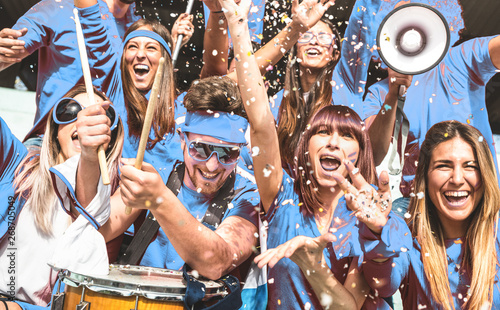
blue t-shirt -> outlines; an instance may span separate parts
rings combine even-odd
[[[39,49],[37,94],[36,98],[37,110],[34,127],[38,126],[36,134],[44,132],[43,120],[56,102],[78,82],[83,82],[83,75],[76,34],[76,29],[73,12],[74,4],[72,0],[42,0],[34,6],[21,17],[12,28],[19,30],[25,27],[29,29],[27,34],[19,39],[25,41],[25,46],[28,52],[32,53]],[[110,43],[117,46],[121,46],[122,36],[128,27],[140,17],[134,15],[135,9],[135,4],[131,5],[124,19],[117,21],[110,11],[105,1],[99,0],[97,5],[101,10],[103,16],[99,16],[110,39]],[[94,85],[99,89],[101,85],[99,73],[93,70],[93,59],[89,58],[90,70]]]
[[[23,199],[14,199],[15,195],[14,194],[15,190],[14,185],[15,171],[22,161],[27,156],[28,152],[26,148],[12,133],[7,125],[1,117],[0,119],[0,148],[1,152],[0,157],[0,199],[1,203],[0,208],[0,240],[6,237],[9,225],[15,222],[25,202]]]
[[[95,5],[90,7],[79,10],[83,27],[83,31],[88,51],[89,58],[93,60],[93,69],[100,78],[101,86],[114,105],[124,125],[124,130],[125,136],[122,156],[125,158],[136,158],[140,137],[130,136],[127,124],[127,112],[124,97],[120,66],[123,49],[123,43],[117,44],[113,44],[114,40],[112,34],[107,31],[106,26],[101,17],[102,12],[99,6]],[[182,151],[180,144],[180,136],[175,132],[166,135],[152,148],[147,148],[144,157],[143,161],[148,163],[154,166],[161,176],[164,182],[167,181],[174,164],[178,160],[183,160]],[[175,103],[176,121],[185,111],[180,98]],[[153,138],[153,130],[149,135]]]
[[[418,304],[420,309],[441,309],[433,299],[423,268],[421,246],[414,237],[413,242],[406,246],[404,251],[387,250],[387,246],[381,244],[373,234],[368,231],[362,231],[360,240],[367,249],[365,256],[366,260],[363,265],[364,275],[369,283],[375,279],[380,283],[388,284],[378,288],[380,296],[390,296],[399,289],[401,293],[404,309],[414,309]],[[467,292],[470,286],[470,280],[466,272],[456,267],[462,265],[464,239],[458,238],[445,240],[448,268],[448,279],[454,303],[455,309],[462,309]],[[397,242],[404,236],[406,238],[411,236],[408,226],[400,224],[395,230],[393,226],[388,231],[386,244]],[[497,309],[500,305],[500,289],[497,284],[500,279],[499,261],[497,264],[493,295],[493,305],[488,309]],[[378,257],[390,257],[387,261],[380,263],[375,263],[370,260]],[[499,252],[500,241],[497,233],[496,251]]]
[[[250,222],[258,228],[258,207],[260,200],[256,185],[238,173],[237,172],[234,186],[234,190],[241,189],[232,200],[224,216],[221,221],[221,223],[227,218],[231,216],[238,216]],[[170,242],[164,231],[160,228],[156,238],[148,247],[139,265],[178,270],[184,265],[184,262]],[[189,188],[183,184],[177,197],[191,214],[192,216],[201,221],[214,197],[199,193]]]
[[[480,131],[490,148],[492,154],[496,154],[493,144],[492,132],[489,123],[485,100],[485,87],[490,78],[496,73],[496,69],[491,60],[488,47],[489,41],[494,37],[485,37],[470,40],[450,49],[446,56],[438,66],[427,72],[413,77],[412,86],[408,88],[404,107],[404,111],[409,121],[409,131],[407,143],[404,151],[405,161],[402,174],[401,191],[405,197],[409,197],[416,170],[420,148],[427,132],[433,125],[439,122],[449,120],[455,120],[472,125]],[[371,86],[364,102],[365,116],[376,115],[384,104],[389,87],[387,78]],[[496,164],[496,155],[493,156]]]
[[[299,206],[299,199],[293,188],[294,181],[283,171],[282,186],[273,203],[264,218],[268,223],[269,227],[268,234],[268,248],[274,248],[297,236],[319,237],[321,234],[318,229],[313,215],[307,212]],[[322,309],[319,299],[315,296],[314,291],[298,266],[291,260],[283,257],[273,268],[269,268],[268,275],[268,309],[304,309],[308,303],[312,309]],[[352,261],[358,259],[362,254],[358,236],[357,220],[352,211],[348,209],[343,195],[339,200],[334,212],[331,228],[338,240],[327,245],[323,252],[327,264],[338,281],[343,284]],[[367,299],[364,305],[365,309],[391,309],[384,301],[371,292],[372,297]]]

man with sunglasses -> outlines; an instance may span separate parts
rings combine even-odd
[[[109,221],[99,229],[107,242],[123,234],[145,209],[149,210],[144,224],[136,230],[136,235],[123,255],[119,259],[119,263],[136,264],[178,270],[186,264],[205,277],[215,280],[227,274],[249,258],[257,243],[258,211],[260,200],[255,184],[243,176],[246,172],[240,170],[237,165],[241,147],[246,144],[245,133],[248,123],[244,117],[237,115],[243,108],[237,87],[229,78],[211,77],[193,84],[184,100],[187,110],[185,123],[180,126],[181,143],[184,161],[177,163],[166,185],[153,165],[144,162],[141,169],[135,169],[135,159],[122,159],[120,187],[111,198],[111,213]],[[82,206],[86,206],[96,197],[100,197],[97,185],[99,170],[92,151],[85,150],[95,148],[95,144],[81,143],[82,155],[79,165],[76,188],[77,197]],[[105,126],[96,126],[95,136],[99,137],[106,132]],[[240,279],[245,277],[245,271],[237,269]],[[131,214],[126,214],[125,205],[133,208]],[[145,236],[147,230],[153,230],[153,235]],[[86,109],[79,113],[87,114]],[[143,228],[151,224],[150,229]]]

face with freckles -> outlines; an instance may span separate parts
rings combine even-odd
[[[59,162],[63,162],[75,155],[81,152],[80,144],[78,138],[76,126],[76,118],[75,122],[64,124],[58,125],[54,123],[58,128],[57,139],[61,149],[58,156]],[[73,97],[78,102],[84,107],[88,107],[90,104],[88,97],[86,93],[81,93]],[[96,95],[95,98],[96,103],[102,103],[103,99]]]
[[[330,61],[338,59],[340,55],[338,49],[335,45],[336,40],[333,37],[333,33],[329,26],[320,20],[316,25],[311,28],[306,34],[302,34],[301,38],[296,44],[297,56],[300,67],[312,70],[317,70],[322,69],[327,66]],[[329,44],[324,43],[323,40],[319,40],[318,37],[324,38],[330,37],[333,41]],[[304,42],[303,38],[308,35],[313,37],[308,42]]]
[[[136,37],[129,40],[125,46],[124,51],[124,60],[126,64],[126,69],[132,79],[134,85],[140,92],[147,93],[152,87],[156,72],[158,68],[159,62],[162,55],[162,45],[157,41],[147,37]],[[138,27],[138,30],[152,30],[147,27]]]
[[[477,159],[471,146],[459,137],[457,137],[441,143],[432,151],[430,163],[427,175],[427,189],[429,197],[436,209],[441,223],[445,227],[465,227],[470,216],[478,205],[484,193],[484,189]]]
[[[316,134],[311,137],[308,148],[309,156],[314,176],[320,186],[329,188],[338,185],[332,176],[333,171],[339,173],[346,177],[348,173],[342,161],[348,160],[356,164],[359,154],[359,144],[353,135],[347,132],[342,133],[336,130],[330,132],[325,128],[320,128]]]
[[[184,155],[184,161],[187,173],[184,176],[184,184],[191,189],[206,195],[213,195],[222,187],[229,176],[236,166],[237,162],[229,165],[224,165],[220,163],[217,157],[217,154],[213,153],[209,159],[204,161],[200,161],[193,158],[188,153],[188,146],[185,139],[181,138],[181,145]],[[229,143],[218,139],[211,136],[192,133],[184,133],[186,136],[188,141],[198,141],[210,143],[224,144],[230,146],[240,146],[237,144]]]

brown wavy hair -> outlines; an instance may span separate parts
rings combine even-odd
[[[161,140],[165,134],[174,133],[175,121],[174,109],[175,105],[175,82],[171,57],[162,45],[161,50],[161,55],[165,58],[163,74],[161,78],[158,101],[155,112],[153,117],[152,126],[154,133],[154,139],[149,138],[148,148],[152,148],[155,144]],[[144,95],[135,87],[131,76],[126,67],[125,53],[123,53],[120,66],[122,76],[125,105],[127,110],[127,123],[129,130],[129,135],[137,138],[140,137],[147,108],[148,101]],[[146,27],[158,34],[164,39],[172,50],[172,39],[168,30],[156,20],[152,21],[141,19],[130,26],[125,35],[125,36],[141,27]]]
[[[323,107],[332,104],[332,87],[331,83],[333,71],[339,60],[341,47],[340,35],[337,29],[329,20],[322,18],[321,21],[327,25],[335,36],[333,44],[337,47],[334,51],[338,51],[339,57],[335,60],[331,60],[328,64],[318,75],[310,90],[310,94],[307,100],[304,100],[300,77],[301,68],[300,64],[297,60],[297,51],[296,44],[290,51],[286,69],[284,92],[283,98],[279,110],[279,122],[277,130],[282,163],[283,167],[288,170],[293,163],[293,155],[297,147],[301,135],[305,129],[310,117]]]
[[[494,279],[496,274],[496,267],[498,263],[495,244],[498,221],[500,190],[498,186],[495,164],[487,142],[476,128],[456,121],[444,121],[436,124],[430,128],[421,147],[415,179],[415,194],[421,192],[425,193],[423,200],[413,196],[410,201],[409,210],[411,218],[407,221],[413,235],[421,246],[421,253],[430,253],[422,256],[425,275],[430,287],[433,299],[445,309],[454,309],[448,275],[448,267],[444,233],[437,212],[436,208],[430,199],[427,186],[428,181],[427,177],[432,153],[439,144],[457,138],[461,139],[470,145],[477,159],[484,189],[484,194],[478,205],[470,216],[470,223],[463,240],[464,252],[461,267],[466,269],[471,280],[467,301],[464,305],[463,309],[481,309],[488,301],[492,305]]]
[[[330,134],[337,130],[340,133],[349,133],[355,138],[359,145],[359,152],[357,161],[355,164],[361,174],[369,184],[377,184],[377,178],[373,156],[372,149],[367,131],[364,128],[364,123],[355,111],[346,106],[333,105],[329,105],[319,110],[311,119],[306,130],[299,141],[297,149],[295,153],[296,161],[294,168],[295,181],[294,185],[294,189],[307,212],[313,213],[314,206],[321,206],[322,202],[314,188],[318,188],[318,183],[309,167],[311,160],[308,153],[308,149],[310,138],[319,132],[317,131],[326,129]]]

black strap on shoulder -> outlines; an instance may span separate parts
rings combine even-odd
[[[151,241],[157,233],[160,226],[150,211],[148,213],[146,219],[134,236],[123,254],[118,259],[118,263],[124,265],[133,265],[137,264],[149,245]],[[166,186],[177,196],[181,187],[184,174],[184,163],[176,163],[173,170],[168,179]]]
[[[128,264],[133,265],[137,264],[145,252],[151,241],[155,236],[160,226],[152,214],[149,211],[146,219],[137,232],[123,254],[118,259],[119,264],[127,265]],[[203,218],[202,222],[209,225],[210,229],[215,229],[220,223],[227,209],[229,204],[232,200],[242,189],[235,190],[234,187],[236,173],[233,171],[228,178],[208,208]],[[170,175],[166,185],[175,195],[178,195],[184,178],[185,165],[181,162],[176,162],[174,169]]]

